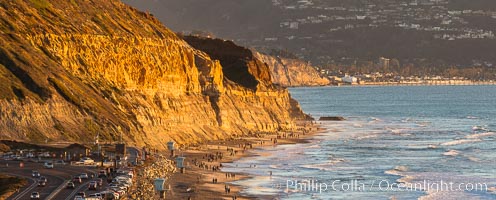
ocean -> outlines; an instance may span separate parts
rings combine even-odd
[[[249,173],[253,178],[234,182],[244,188],[242,193],[259,197],[275,196],[279,199],[452,199],[496,199],[496,86],[376,86],[366,87],[341,87],[291,88],[290,93],[300,103],[303,110],[317,119],[321,116],[344,116],[346,121],[316,121],[327,130],[314,136],[308,144],[280,145],[272,148],[258,149],[253,152],[264,156],[245,158],[225,165],[223,171]]]

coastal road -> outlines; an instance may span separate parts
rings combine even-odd
[[[19,200],[30,199],[31,192],[40,192],[40,199],[64,199],[70,196],[74,192],[74,194],[79,191],[86,190],[88,187],[78,187],[75,193],[73,189],[65,189],[65,185],[67,181],[72,179],[72,177],[81,173],[85,172],[89,174],[96,173],[96,169],[91,169],[87,167],[83,167],[66,165],[55,165],[53,169],[44,169],[42,163],[24,162],[24,167],[20,169],[19,165],[20,161],[0,161],[0,173],[26,178],[29,182],[26,187],[21,188],[19,192],[7,199]],[[32,170],[36,170],[40,172],[41,176],[47,177],[47,185],[43,187],[37,186],[37,179],[32,178]],[[86,181],[81,184],[86,184],[90,181]]]

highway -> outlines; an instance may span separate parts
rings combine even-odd
[[[89,192],[87,191],[89,179],[85,180],[80,184],[76,184],[76,189],[66,189],[66,183],[76,175],[83,173],[88,173],[89,177],[92,174],[97,174],[97,168],[93,167],[62,165],[55,165],[53,169],[43,169],[43,163],[28,162],[24,162],[24,166],[22,169],[19,165],[20,161],[8,161],[2,160],[0,163],[0,173],[9,175],[22,177],[27,179],[29,183],[25,187],[21,188],[19,192],[14,194],[8,199],[17,200],[22,200],[29,199],[32,192],[40,192],[40,199],[73,199],[76,192],[84,191],[88,194],[92,193],[96,193],[100,190]],[[32,178],[32,170],[36,170],[40,172],[41,176],[46,176],[48,181],[46,186],[37,186],[37,178]],[[105,188],[106,180],[104,180],[104,185],[102,188]]]
[[[7,199],[10,200],[24,200],[29,199],[32,192],[40,192],[40,199],[70,200],[73,199],[78,192],[85,192],[88,197],[89,194],[98,193],[108,186],[106,178],[103,178],[103,185],[95,190],[88,190],[88,186],[91,179],[91,175],[94,174],[96,180],[99,169],[93,166],[72,166],[68,164],[66,165],[54,165],[54,169],[46,169],[42,166],[44,162],[37,162],[23,161],[24,165],[21,169],[20,164],[21,161],[4,160],[0,160],[0,173],[8,175],[21,177],[28,180],[28,184],[22,188],[16,193]],[[82,173],[87,173],[90,178],[82,180],[82,183],[75,183],[75,189],[70,189],[66,188],[67,182],[71,181],[74,176],[81,174]],[[140,149],[133,147],[127,147],[127,151],[128,161],[134,161],[141,159],[137,157],[140,153]],[[32,177],[32,171],[34,170],[40,172],[41,176],[45,176],[48,180],[46,186],[38,186],[38,178]]]

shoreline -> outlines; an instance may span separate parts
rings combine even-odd
[[[171,191],[166,194],[165,199],[223,199],[228,200],[235,199],[240,200],[263,199],[273,199],[273,196],[252,196],[240,193],[245,188],[232,182],[253,178],[253,176],[245,173],[227,173],[222,171],[222,163],[233,163],[234,161],[253,156],[264,156],[253,153],[253,150],[260,149],[264,149],[281,145],[305,143],[309,142],[312,137],[324,130],[316,121],[302,121],[297,123],[297,131],[291,132],[282,132],[270,134],[257,134],[249,136],[245,136],[230,140],[213,141],[197,146],[189,147],[175,154],[186,157],[184,164],[186,165],[185,173],[176,172],[170,177],[170,181],[165,183],[170,185]],[[226,192],[226,186],[229,188],[230,192]]]
[[[455,82],[437,81],[434,81],[430,82],[368,82],[357,84],[346,84],[342,83],[337,85],[335,84],[327,85],[332,87],[353,86],[359,86],[357,87],[364,86],[481,86],[496,85],[496,81],[479,81],[471,82],[473,81],[459,82]]]

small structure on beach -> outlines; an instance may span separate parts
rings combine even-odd
[[[180,156],[176,158],[176,167],[179,168],[181,173],[184,173],[185,169],[184,164],[185,157]]]
[[[156,191],[160,193],[160,198],[165,198],[165,187],[164,189],[166,179],[160,178],[156,178],[154,181],[154,187]]]
[[[172,141],[169,141],[167,144],[167,148],[170,150],[171,154],[171,155],[169,156],[174,157],[175,145],[176,144]]]

